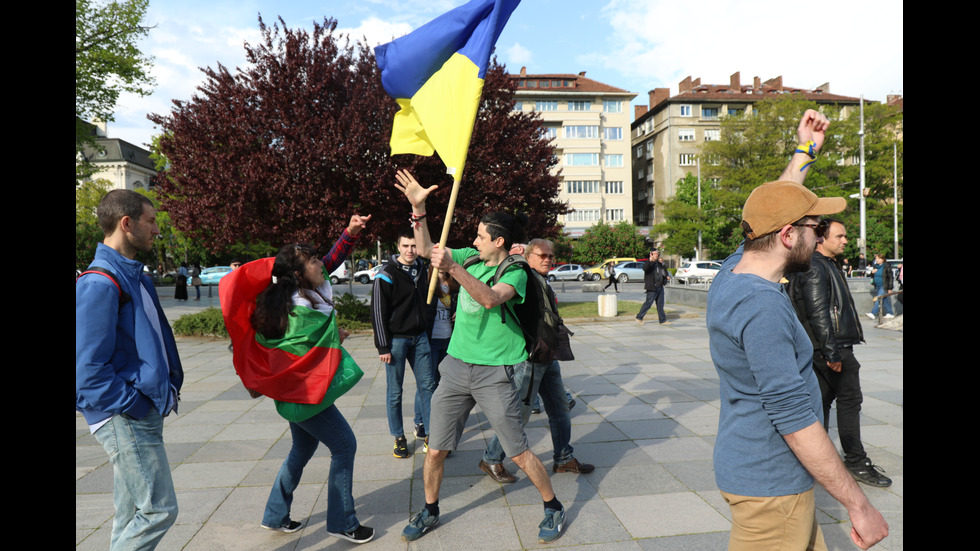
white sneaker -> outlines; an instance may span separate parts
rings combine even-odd
[[[867,313],[866,315],[870,318],[872,319],[876,319],[876,317],[875,315],[871,313]]]
[[[886,314],[884,317],[884,319],[891,319],[895,317],[893,314]]]

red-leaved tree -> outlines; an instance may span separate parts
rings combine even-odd
[[[331,245],[354,213],[373,215],[365,238],[391,241],[400,230],[408,227],[409,204],[394,186],[396,168],[409,168],[424,185],[440,185],[428,202],[430,231],[438,240],[452,182],[438,156],[390,155],[389,138],[397,104],[384,91],[371,48],[335,33],[337,21],[327,18],[310,32],[286,28],[284,22],[267,27],[260,17],[261,43],[245,46],[248,66],[233,73],[224,67],[202,69],[207,78],[191,101],[176,101],[170,114],[148,116],[163,130],[158,149],[169,165],[157,178],[164,198],[162,206],[177,227],[217,253],[235,243],[268,242],[274,246],[293,241],[308,241],[322,247]],[[569,210],[558,198],[559,179],[551,173],[557,159],[535,115],[512,112],[514,87],[495,59],[486,75],[484,91],[455,210],[449,246],[469,245],[481,216],[490,211],[525,212],[530,216],[530,236],[555,236],[557,216]]]

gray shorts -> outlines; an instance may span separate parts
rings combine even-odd
[[[430,417],[431,427],[426,427],[429,435],[429,447],[435,450],[455,450],[470,412],[478,404],[496,433],[507,456],[514,457],[529,449],[526,435],[521,424],[518,390],[513,381],[514,373],[513,366],[490,366],[466,363],[447,355],[439,365],[441,379],[431,400]]]

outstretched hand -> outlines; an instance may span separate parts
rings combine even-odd
[[[801,119],[797,131],[799,144],[803,144],[810,140],[814,142],[815,151],[819,151],[825,140],[825,133],[829,126],[829,119],[818,111],[811,109],[807,109]]]
[[[396,178],[398,182],[394,186],[404,193],[413,207],[419,207],[424,206],[427,198],[430,193],[439,187],[436,185],[424,189],[406,169],[401,169],[396,172]]]
[[[366,226],[372,215],[362,216],[356,214],[351,217],[350,223],[347,229],[349,234],[352,236],[358,235]]]

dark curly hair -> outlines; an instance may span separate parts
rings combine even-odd
[[[292,295],[298,290],[307,286],[302,278],[306,263],[316,256],[315,249],[309,244],[294,243],[283,246],[275,258],[272,275],[276,279],[256,298],[256,308],[250,319],[252,327],[260,334],[267,338],[278,338],[283,336],[288,328],[289,319],[292,303]]]

